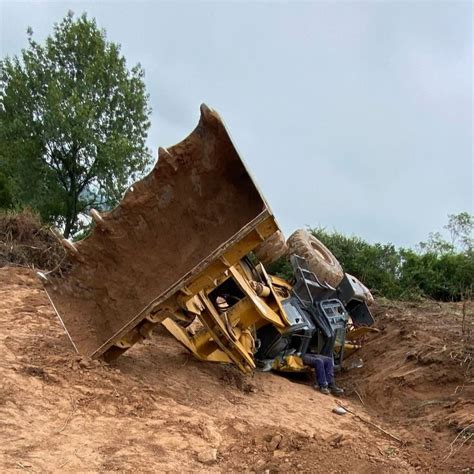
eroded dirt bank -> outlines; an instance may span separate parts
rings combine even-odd
[[[75,355],[39,284],[27,269],[2,268],[0,272],[0,342],[2,353],[0,365],[0,465],[3,471],[106,471],[117,470],[160,471],[355,472],[468,472],[472,465],[469,441],[460,444],[468,430],[455,442],[456,451],[446,459],[452,442],[463,428],[472,423],[467,362],[461,363],[451,344],[454,333],[446,331],[439,322],[452,314],[457,322],[460,317],[460,306],[443,305],[433,319],[430,315],[431,308],[382,307],[377,310],[383,332],[360,353],[365,367],[342,374],[341,379],[351,393],[342,402],[362,416],[406,441],[403,446],[352,415],[338,416],[331,412],[336,399],[315,392],[309,385],[270,374],[259,374],[247,379],[230,368],[196,362],[172,339],[159,332],[149,342],[136,346],[112,365],[81,358]],[[435,346],[431,353],[426,346]]]
[[[406,431],[405,439],[409,448],[413,447],[413,455],[422,464],[441,471],[474,472],[474,452],[472,444],[474,437],[474,379],[473,366],[474,344],[474,306],[473,302],[463,303],[440,304],[436,302],[410,303],[386,302],[375,306],[376,323],[381,332],[378,336],[371,339],[359,353],[353,357],[363,359],[364,367],[341,375],[340,380],[346,387],[351,398],[360,402],[375,419],[383,420],[386,425],[399,432]]]

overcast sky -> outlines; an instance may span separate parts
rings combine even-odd
[[[130,66],[139,62],[144,66],[153,114],[148,143],[156,155],[157,146],[170,146],[188,135],[197,123],[201,101],[220,112],[241,154],[287,235],[299,227],[320,225],[373,240],[411,247],[427,237],[430,231],[441,230],[449,214],[473,210],[473,80],[472,2],[350,2],[214,3],[108,2],[11,2],[0,0],[0,56],[18,54],[27,43],[26,28],[32,26],[36,40],[42,40],[71,8],[77,15],[85,11],[106,29],[109,40],[120,43]]]

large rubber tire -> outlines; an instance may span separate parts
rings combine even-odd
[[[288,248],[284,236],[281,231],[278,230],[259,245],[254,251],[254,253],[258,260],[265,266],[269,265],[277,260],[288,252]]]
[[[344,276],[344,272],[339,262],[325,245],[307,231],[303,229],[299,229],[288,238],[287,243],[290,255],[298,255],[306,260],[309,270],[315,274],[320,281],[335,287],[341,282]]]

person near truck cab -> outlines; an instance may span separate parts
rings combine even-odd
[[[303,363],[315,369],[315,383],[314,388],[318,389],[324,394],[329,394],[340,395],[344,392],[342,388],[338,387],[335,383],[334,374],[334,363],[333,358],[319,354],[306,353],[303,357]]]

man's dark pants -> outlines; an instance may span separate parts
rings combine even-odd
[[[332,357],[329,357],[317,354],[307,354],[303,356],[303,362],[307,365],[316,369],[316,381],[319,386],[326,386],[330,385],[334,383],[334,363]]]

